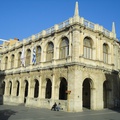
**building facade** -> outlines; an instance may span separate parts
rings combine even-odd
[[[88,108],[94,110],[117,107],[119,106],[120,96],[120,79],[119,75],[120,63],[120,43],[116,37],[115,28],[114,22],[112,26],[112,31],[109,31],[102,26],[93,23],[79,16],[78,4],[76,1],[75,11],[74,16],[65,21],[39,33],[21,41],[18,41],[11,45],[5,48],[3,48],[1,54],[2,54],[1,67],[2,72],[1,74],[1,78],[3,89],[3,103],[13,105],[25,104],[25,106],[45,108],[50,108],[55,103],[61,103],[62,108],[66,111],[77,112],[81,111],[85,108]],[[22,65],[20,64],[22,59]]]

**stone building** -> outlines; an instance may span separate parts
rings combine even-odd
[[[1,69],[4,73],[1,73],[2,78],[3,90],[3,104],[15,105],[24,104],[25,106],[45,108],[50,108],[55,103],[61,103],[63,110],[67,111],[76,112],[84,110],[86,108],[95,110],[107,108],[118,107],[120,98],[120,90],[119,86],[120,82],[119,74],[120,64],[120,43],[116,37],[115,28],[114,22],[112,26],[112,31],[109,31],[102,26],[93,23],[79,16],[78,4],[76,1],[74,16],[65,21],[50,28],[21,41],[18,41],[11,45],[5,48],[3,48],[1,54],[3,55],[2,60],[2,64]],[[22,57],[22,66],[21,63],[21,55]]]

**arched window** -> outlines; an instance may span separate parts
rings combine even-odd
[[[92,59],[92,42],[91,38],[87,37],[85,37],[84,42],[84,57],[90,59]]]
[[[11,95],[12,89],[12,82],[10,80],[9,85],[9,95]]]
[[[37,98],[39,94],[39,81],[37,80],[35,80],[35,85],[34,94],[34,98]]]
[[[36,55],[36,63],[39,63],[41,60],[41,47],[39,46],[37,46]]]
[[[67,88],[67,82],[65,78],[61,78],[61,80],[59,90],[59,99],[63,100],[67,100],[67,92],[66,94]]]
[[[49,42],[47,47],[46,56],[46,61],[51,61],[53,59],[54,53],[54,46],[52,42]]]
[[[65,58],[69,55],[69,42],[68,38],[64,37],[61,42],[60,44],[60,48],[59,46],[60,50],[59,57],[60,59]]]
[[[28,82],[29,81],[25,80],[25,92],[24,96],[27,97],[28,95],[28,89],[29,85],[28,87]]]
[[[3,89],[2,95],[6,94],[5,93],[5,82],[3,80],[2,87],[2,91]]]
[[[47,81],[46,86],[46,91],[45,98],[51,99],[49,98],[51,98],[52,88],[52,84],[50,79],[45,80]]]
[[[21,54],[23,53],[19,52],[18,57],[18,67],[22,66],[21,65]]]
[[[26,66],[29,66],[30,65],[31,55],[31,50],[29,49],[27,49],[26,58]]]
[[[20,84],[18,80],[17,82],[17,86],[15,87],[17,87],[16,96],[19,96],[19,88]]]
[[[15,58],[13,54],[11,57],[11,68],[14,68],[14,60]]]
[[[7,69],[8,63],[8,57],[5,57],[5,69]]]
[[[103,45],[103,59],[104,63],[108,63],[108,46],[105,42]]]

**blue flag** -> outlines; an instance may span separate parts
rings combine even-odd
[[[34,64],[36,64],[36,47],[33,47],[33,51],[32,55],[33,53],[32,57],[33,55],[32,62]]]

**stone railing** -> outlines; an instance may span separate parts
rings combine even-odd
[[[93,30],[93,31],[97,31],[102,33],[106,36],[108,37],[115,38],[116,40],[116,35],[108,30],[97,24],[95,24],[87,20],[82,17],[78,17],[78,18],[76,21],[74,17],[73,18],[71,18],[59,24],[57,24],[52,27],[42,31],[36,34],[22,40],[21,42],[17,43],[10,47],[4,48],[3,51],[6,50],[4,51],[11,49],[12,47],[16,47],[20,45],[17,44],[22,44],[30,42],[31,40],[35,41],[33,40],[38,40],[40,37],[44,36],[49,35],[54,32],[57,31],[64,29],[64,28],[69,26],[70,25],[75,24],[73,23],[77,22],[86,27],[87,30],[87,28]]]

